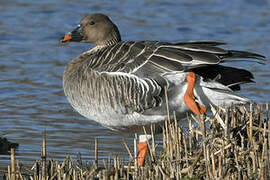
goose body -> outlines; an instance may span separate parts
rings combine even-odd
[[[265,60],[263,56],[253,53],[241,51],[227,50],[219,47],[224,42],[187,42],[173,43],[154,41],[121,41],[120,34],[116,26],[106,15],[100,14],[91,14],[82,19],[82,20],[77,28],[65,37],[62,41],[75,41],[93,43],[97,46],[83,53],[69,62],[64,72],[63,79],[63,86],[65,94],[72,107],[85,117],[95,121],[106,127],[116,130],[130,132],[142,132],[142,126],[148,126],[151,124],[162,124],[167,118],[167,112],[165,94],[167,88],[169,106],[171,111],[175,111],[179,119],[185,116],[191,110],[184,101],[184,97],[188,87],[186,77],[191,72],[196,74],[196,80],[193,91],[196,103],[208,108],[210,104],[216,106],[228,106],[234,104],[245,104],[251,100],[235,94],[234,90],[240,90],[240,84],[252,82],[253,76],[248,70],[222,66],[219,64],[229,59],[249,58]]]

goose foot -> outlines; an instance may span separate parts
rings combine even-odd
[[[143,142],[139,142],[138,145],[138,154],[137,161],[139,166],[141,167],[143,166],[146,155],[147,155],[148,143],[147,141]]]
[[[195,103],[194,91],[193,93],[194,89],[196,80],[196,76],[194,72],[189,72],[189,73],[186,77],[186,78],[188,85],[184,98],[184,100],[185,104],[189,107],[192,112],[197,115],[198,114],[202,114],[206,113],[207,109],[202,105],[201,105],[196,102]]]

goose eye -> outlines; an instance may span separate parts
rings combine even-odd
[[[94,21],[90,21],[89,24],[90,25],[94,25],[96,23]]]

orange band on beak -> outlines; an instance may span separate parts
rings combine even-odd
[[[72,38],[70,34],[66,34],[63,39],[62,42],[65,42],[71,40]]]

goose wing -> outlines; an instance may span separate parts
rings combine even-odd
[[[195,42],[176,43],[172,44],[166,43],[159,43],[156,50],[153,53],[149,59],[149,64],[150,64],[165,70],[166,71],[175,71],[179,70],[186,71],[195,68],[210,65],[216,65],[225,61],[235,59],[251,58],[252,59],[265,60],[265,57],[261,55],[249,52],[243,51],[228,50],[218,47],[218,45],[223,45],[226,43],[214,41],[203,42],[199,42],[193,41]]]
[[[146,110],[159,106],[161,102],[161,96],[163,95],[161,86],[156,80],[149,78],[143,78],[143,79],[131,74],[119,72],[103,72],[99,74],[98,81],[103,90],[97,89],[101,92],[100,96],[109,98],[105,102],[110,102],[111,106],[116,111],[120,111],[125,114],[133,112],[139,112],[141,113]]]
[[[224,42],[212,41],[203,42],[199,41],[178,43],[169,43],[150,41],[140,41],[138,42],[125,42],[119,43],[110,48],[104,50],[98,61],[100,62],[100,59],[104,59],[103,64],[96,69],[101,71],[134,73],[139,72],[146,72],[155,76],[160,73],[175,71],[188,71],[191,69],[203,66],[219,64],[227,60],[249,58],[261,60],[265,60],[264,56],[258,54],[242,51],[226,50],[217,46],[226,44]]]

